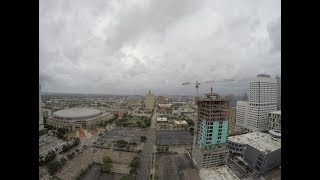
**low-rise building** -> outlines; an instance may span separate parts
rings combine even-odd
[[[184,120],[178,120],[180,121],[175,120],[173,123],[173,129],[188,129],[188,123]]]
[[[166,117],[157,117],[157,123],[168,122],[168,121]]]
[[[68,143],[64,141],[57,138],[57,137],[45,134],[39,137],[39,158],[47,156],[50,151],[58,152],[58,153],[62,151],[63,146],[67,144]]]
[[[254,146],[258,146],[258,145],[266,147],[270,146],[270,148],[273,147],[277,147],[279,144],[278,140],[275,140],[271,135],[267,133],[257,132],[251,132],[253,133],[241,134],[242,135],[229,136],[227,140],[227,146],[230,152],[236,154],[243,156],[245,152],[246,146],[248,144],[250,144]]]
[[[167,121],[169,120],[165,117],[157,117],[157,125],[156,123],[157,129],[163,130],[167,129],[171,129],[172,124]]]
[[[271,134],[259,132],[253,132],[251,133],[228,137],[227,146],[230,152],[243,156],[244,162],[248,167],[252,171],[258,174],[263,174],[281,165],[281,139],[273,137]]]

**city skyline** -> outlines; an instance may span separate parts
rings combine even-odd
[[[195,88],[191,86],[181,86],[181,83],[188,82],[225,79],[232,78],[241,82],[212,85],[216,93],[244,93],[248,91],[247,85],[250,79],[258,74],[268,74],[274,77],[281,74],[281,14],[280,10],[281,6],[279,1],[242,1],[238,3],[229,1],[205,1],[201,2],[191,1],[130,1],[126,2],[110,1],[106,2],[97,0],[88,2],[84,1],[71,2],[59,1],[52,1],[40,2],[39,15],[39,57],[40,61],[39,71],[40,81],[44,92],[61,93],[116,94],[137,94],[142,95],[150,90],[156,94],[170,94],[195,95]],[[210,90],[211,84],[199,87],[199,94],[204,94]]]

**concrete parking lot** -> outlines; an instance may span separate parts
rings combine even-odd
[[[188,156],[185,152],[184,154],[164,155],[160,155],[156,156],[156,175],[155,179],[164,180],[176,180],[181,179],[183,178],[182,171],[185,170],[190,169],[194,169],[191,159],[190,160]]]
[[[121,127],[118,127],[113,129],[108,132],[107,131],[103,137],[101,137],[102,140],[111,142],[112,141],[123,140],[127,142],[140,142],[140,137],[144,135],[145,135],[146,130],[141,128],[122,127]]]
[[[193,137],[189,131],[185,130],[160,130],[158,131],[157,132],[157,145],[170,145],[168,146],[175,145],[192,145],[193,143]]]

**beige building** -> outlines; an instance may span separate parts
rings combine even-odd
[[[150,110],[154,109],[155,99],[153,93],[152,95],[150,90],[148,94],[146,94],[146,109]]]
[[[103,121],[109,120],[110,119],[114,117],[114,115],[109,113],[103,112],[99,110],[95,109],[87,108],[73,108],[69,109],[66,109],[54,112],[52,117],[48,117],[47,124],[51,125],[58,128],[66,128],[72,131],[73,131],[84,128],[89,128],[94,126]]]

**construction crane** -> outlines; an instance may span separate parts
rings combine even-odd
[[[212,80],[201,82],[196,81],[195,83],[195,87],[197,92],[197,97],[198,95],[198,89],[200,84],[213,83],[217,83],[228,82],[235,81],[232,79],[226,79],[222,80]],[[186,82],[181,85],[187,85],[192,83]]]

